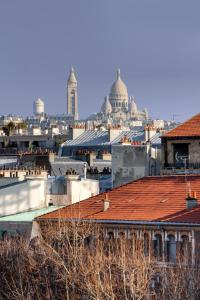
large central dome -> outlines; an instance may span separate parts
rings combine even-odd
[[[128,93],[127,88],[125,84],[122,80],[120,76],[120,71],[118,68],[117,73],[117,78],[115,82],[113,84],[111,88],[109,96],[110,100],[115,100],[115,101],[119,100],[124,101],[128,101]]]

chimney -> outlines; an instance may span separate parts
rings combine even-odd
[[[68,139],[73,140],[80,136],[81,134],[85,132],[85,125],[83,124],[74,124],[74,125],[69,127]]]
[[[114,126],[109,126],[108,132],[109,136],[109,141],[111,142],[119,136],[122,131],[121,126],[119,125],[112,125]]]
[[[152,124],[147,124],[145,127],[145,141],[147,142],[156,134],[157,130]]]
[[[197,206],[198,204],[196,192],[189,192],[187,197],[186,200],[186,207],[187,209],[191,209]]]
[[[104,212],[108,210],[110,206],[110,202],[108,198],[108,192],[107,194],[106,192],[105,197],[103,200],[103,210]]]

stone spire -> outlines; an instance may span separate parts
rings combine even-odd
[[[77,80],[75,74],[74,68],[72,67],[70,71],[69,77],[68,78],[68,82],[72,82],[70,83],[74,82],[72,83],[77,83]]]
[[[67,89],[67,114],[72,115],[76,121],[78,118],[78,101],[77,84],[77,80],[75,74],[74,68],[72,67],[70,71],[69,78],[68,76]]]

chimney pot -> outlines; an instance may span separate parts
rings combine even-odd
[[[110,203],[109,199],[108,198],[108,192],[107,194],[106,192],[105,197],[103,200],[103,211],[107,211],[109,209]]]
[[[186,205],[187,209],[191,209],[197,206],[198,204],[197,196],[196,192],[192,191],[194,192],[189,192],[187,197],[186,200]]]

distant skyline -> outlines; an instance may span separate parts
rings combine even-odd
[[[0,0],[0,101],[1,105],[0,114],[9,114],[28,115],[32,114],[34,100],[41,97],[45,102],[45,111],[52,114],[66,112],[66,90],[68,74],[71,67],[75,68],[78,82],[79,112],[81,117],[85,117],[100,110],[104,98],[109,92],[112,84],[116,77],[116,69],[120,68],[122,77],[128,88],[129,96],[135,96],[138,107],[142,108],[146,107],[152,117],[157,118],[172,119],[174,114],[177,121],[185,120],[200,111],[200,20],[199,16],[200,4],[199,0],[170,0],[166,1],[156,0],[70,0],[36,0],[32,1],[22,0],[13,1],[9,0]]]

